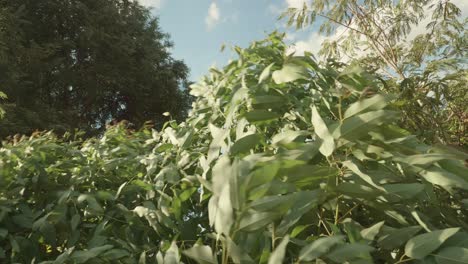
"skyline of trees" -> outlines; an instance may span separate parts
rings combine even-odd
[[[91,134],[103,129],[105,124],[112,120],[126,120],[138,127],[151,120],[159,126],[168,119],[161,114],[170,111],[173,118],[180,120],[184,117],[189,106],[189,96],[184,90],[188,84],[187,78],[189,70],[184,62],[171,57],[170,49],[173,45],[168,35],[160,28],[157,18],[152,16],[148,9],[135,2],[124,0],[73,0],[69,1],[53,0],[43,1],[31,0],[15,1],[1,0],[0,6],[0,89],[9,97],[3,102],[8,114],[4,120],[0,122],[0,137],[17,133],[30,133],[36,129],[43,130],[53,129],[58,133],[80,129],[84,130]]]

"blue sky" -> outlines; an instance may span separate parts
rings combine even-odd
[[[139,2],[152,8],[153,13],[159,17],[162,29],[170,34],[174,43],[173,56],[178,59],[183,59],[191,70],[190,80],[196,81],[208,72],[209,68],[214,65],[220,67],[224,66],[232,55],[228,47],[235,45],[245,47],[252,41],[265,38],[267,34],[276,29],[285,31],[284,23],[277,20],[279,13],[291,5],[302,2],[297,0],[140,0]],[[221,54],[220,49],[223,44],[226,44],[226,50]],[[303,32],[290,35],[293,36],[307,34]]]
[[[142,4],[152,8],[153,14],[159,17],[161,28],[170,35],[175,45],[172,52],[174,58],[184,60],[191,70],[190,80],[197,81],[206,74],[211,66],[223,67],[234,54],[228,50],[233,45],[244,47],[253,41],[265,38],[267,34],[275,30],[288,32],[287,42],[291,43],[291,48],[299,54],[306,50],[315,53],[320,49],[321,44],[326,37],[318,34],[315,27],[310,27],[305,31],[298,31],[284,27],[285,21],[276,20],[280,13],[290,7],[301,7],[304,1],[308,2],[312,0],[137,0]],[[463,16],[468,15],[468,0],[450,0],[462,9]],[[430,17],[412,31],[409,39],[424,31]],[[220,49],[224,43],[227,48],[222,54]],[[337,31],[338,36],[343,29]]]

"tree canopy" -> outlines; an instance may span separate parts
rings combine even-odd
[[[149,120],[162,124],[162,113],[170,111],[173,117],[179,119],[183,117],[189,105],[187,95],[183,90],[187,83],[188,68],[183,62],[172,58],[170,52],[172,45],[167,34],[160,29],[157,18],[152,17],[149,11],[135,1],[121,0],[74,0],[70,1],[54,0],[43,1],[31,0],[17,1],[1,0],[0,5],[0,88],[8,97],[4,106],[8,110],[6,119],[0,122],[0,137],[16,133],[26,134],[38,129],[53,129],[60,133],[78,128],[89,132],[103,128],[106,123],[112,120],[127,120],[138,126]]]
[[[385,91],[398,94],[404,110],[401,122],[404,126],[429,142],[436,142],[464,146],[468,143],[467,100],[468,102],[468,34],[468,19],[461,16],[461,10],[451,1],[428,0],[398,1],[389,0],[337,1],[314,0],[305,2],[303,8],[291,8],[282,15],[288,18],[288,24],[299,28],[314,24],[319,24],[321,33],[333,36],[324,43],[320,53],[322,57],[348,63],[352,61],[372,72],[379,74],[386,82]]]

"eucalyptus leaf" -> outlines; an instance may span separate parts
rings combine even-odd
[[[320,152],[325,156],[330,156],[333,152],[335,148],[335,145],[334,140],[327,127],[327,126],[321,117],[316,107],[312,107],[312,123],[314,127],[314,130],[318,137],[322,139],[323,141],[319,149]]]
[[[262,72],[259,77],[258,83],[260,84],[261,83],[267,79],[270,75],[271,69],[274,65],[274,63],[272,63],[266,67]]]
[[[416,259],[421,259],[427,256],[433,252],[442,245],[443,242],[456,233],[461,229],[459,228],[448,228],[448,229],[433,231],[432,232],[419,235],[411,239],[406,243],[405,248],[405,254],[410,257]]]
[[[304,66],[297,63],[294,63],[290,62],[292,63],[287,63],[283,65],[282,69],[273,72],[272,77],[275,83],[278,84],[286,83],[295,81],[299,79],[303,79],[307,78],[307,71],[305,67]]]
[[[284,263],[285,254],[286,252],[286,248],[289,242],[289,236],[287,236],[283,238],[281,242],[272,253],[269,258],[268,263],[269,264],[280,264]]]
[[[260,141],[262,137],[258,134],[251,134],[243,137],[237,140],[231,147],[230,151],[232,155],[236,155],[240,153],[244,153],[255,147]]]
[[[329,253],[328,252],[327,257],[334,261],[338,263],[343,263],[347,261],[352,261],[358,259],[371,259],[370,253],[376,249],[368,245],[361,244],[355,243],[357,244],[347,244],[341,245],[337,247]]]
[[[454,247],[446,247],[433,254],[438,264],[455,264],[468,263],[468,248]]]
[[[299,260],[302,261],[311,261],[315,259],[320,257],[330,251],[330,249],[336,245],[341,244],[344,242],[344,236],[338,235],[337,236],[333,236],[329,237],[319,238],[312,243],[302,248],[299,254]]]
[[[411,227],[400,228],[402,229],[393,230],[388,234],[381,236],[378,241],[379,246],[384,247],[382,248],[388,249],[397,248],[404,244],[423,229],[419,226],[409,226]]]
[[[201,264],[218,264],[217,260],[214,256],[212,250],[209,246],[201,245],[196,245],[191,248],[183,251],[182,253],[187,256]]]

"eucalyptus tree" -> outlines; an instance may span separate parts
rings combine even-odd
[[[438,142],[466,146],[468,141],[467,134],[468,124],[467,120],[468,78],[467,59],[468,55],[467,18],[462,16],[461,11],[451,0],[424,0],[407,1],[379,0],[353,0],[335,1],[315,0],[305,2],[302,8],[291,8],[284,13],[282,17],[288,17],[288,24],[299,28],[320,23],[319,32],[331,36],[323,45],[319,55],[348,63],[355,62],[369,70],[380,74],[386,91],[398,93],[404,109],[403,124],[430,142]]]

